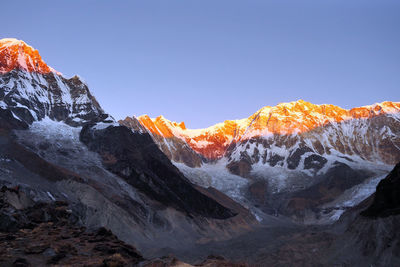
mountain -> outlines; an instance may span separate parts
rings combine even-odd
[[[247,118],[238,120],[229,120],[204,129],[187,129],[184,123],[171,122],[162,116],[152,119],[146,115],[136,118],[153,138],[160,148],[193,182],[203,186],[213,186],[244,204],[251,206],[260,206],[268,213],[275,213],[280,210],[287,215],[299,217],[302,221],[308,216],[306,210],[324,210],[324,214],[337,218],[336,212],[341,212],[339,207],[325,206],[341,197],[343,203],[345,198],[355,194],[361,194],[366,187],[371,192],[378,181],[389,170],[391,166],[400,160],[400,102],[385,102],[348,110],[332,105],[316,105],[300,100],[295,102],[283,103],[273,107],[266,106]],[[119,122],[135,130],[135,125],[130,122],[135,118],[128,118]],[[314,221],[313,215],[309,220]]]
[[[118,123],[103,110],[80,77],[67,78],[47,65],[36,50],[22,41],[2,38],[0,45],[0,266],[76,265],[111,266],[191,266],[170,255],[198,266],[244,266],[248,263],[258,266],[359,265],[398,265],[398,250],[397,237],[399,202],[397,195],[399,164],[390,172],[399,159],[399,103],[389,102],[348,110],[330,105],[315,105],[302,101],[281,104],[275,107],[265,107],[246,119],[225,122],[203,130],[186,129],[185,124],[171,122],[162,117],[151,119],[147,116],[126,118]]]
[[[13,38],[5,38],[0,40],[0,48],[1,56],[0,60],[1,64],[0,69],[0,73],[3,74],[10,72],[14,70],[25,70],[26,72],[35,73],[45,74],[54,73],[60,74],[46,64],[42,59],[38,51],[24,42]]]
[[[205,129],[188,130],[183,122],[179,123],[169,121],[162,116],[152,119],[145,115],[137,117],[141,124],[156,138],[162,137],[165,143],[175,137],[183,141],[194,151],[208,160],[216,160],[243,152],[242,147],[238,152],[239,147],[251,140],[261,138],[269,140],[274,138],[273,143],[278,141],[276,136],[283,136],[287,138],[300,136],[306,139],[310,133],[320,133],[320,136],[325,138],[324,142],[313,140],[313,143],[307,144],[319,154],[328,153],[333,149],[343,154],[351,155],[357,155],[368,160],[378,160],[393,165],[400,156],[400,150],[392,148],[399,144],[399,140],[395,138],[397,132],[391,132],[396,129],[400,110],[400,103],[392,102],[386,102],[347,110],[333,105],[316,105],[300,100],[295,102],[283,103],[273,107],[264,107],[246,119],[225,121]],[[358,140],[363,132],[370,130],[367,122],[374,118],[379,118],[376,127],[382,126],[380,130],[390,139],[389,144],[385,143],[386,139],[376,141],[374,151],[372,151],[357,147],[361,141],[369,140]],[[355,137],[351,140],[337,139],[340,132],[348,138],[354,132]],[[393,138],[394,143],[388,149],[397,153],[394,155],[385,151],[381,146],[389,146]],[[273,161],[269,155],[259,155],[266,161]],[[282,161],[289,168],[296,168],[292,163]],[[270,141],[263,146],[265,148],[272,145]],[[351,129],[343,129],[348,126]],[[351,128],[360,128],[354,130]]]
[[[63,121],[69,125],[74,126],[78,126],[101,117],[107,116],[89,90],[87,85],[77,76],[67,79],[46,64],[42,59],[37,50],[26,44],[25,42],[14,39],[0,39],[0,82],[1,86],[0,101],[0,107],[11,111],[16,118],[30,125],[33,121],[39,121],[46,117],[58,121]]]
[[[105,227],[113,232],[118,238],[144,251],[144,256],[157,256],[165,248],[186,247],[200,241],[225,239],[251,229],[257,222],[251,213],[221,193],[216,194],[213,188],[205,189],[191,183],[169,160],[160,150],[143,128],[139,127],[137,132],[120,125],[104,111],[89,90],[88,86],[77,76],[67,78],[47,65],[36,50],[22,41],[14,39],[1,39],[0,44],[0,184],[10,188],[16,188],[34,201],[49,203],[60,201],[67,203],[68,209],[78,217],[78,222],[90,230]]]

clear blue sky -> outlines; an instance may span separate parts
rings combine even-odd
[[[14,0],[1,2],[1,22],[0,37],[14,37],[25,41],[38,49],[47,63],[67,76],[78,74],[87,81],[93,93],[106,111],[118,119],[133,115],[147,114],[154,117],[162,114],[171,120],[184,121],[188,127],[195,128],[205,127],[224,120],[247,117],[263,106],[301,99],[318,104],[329,103],[348,108],[387,100],[400,101],[400,0],[317,0],[313,1],[261,0],[152,0],[132,1],[70,0],[26,1]]]

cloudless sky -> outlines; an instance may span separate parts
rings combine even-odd
[[[154,117],[161,114],[173,121],[185,121],[188,128],[201,128],[229,119],[245,118],[264,106],[302,99],[316,104],[329,103],[348,108],[389,100],[400,101],[400,0],[292,0],[157,0],[126,1],[110,0],[62,0],[32,1],[10,0],[1,2],[1,19],[0,38],[11,37],[21,39],[36,48],[49,65],[68,76],[78,74],[86,80],[92,92],[106,111],[118,119],[128,116],[146,114]]]

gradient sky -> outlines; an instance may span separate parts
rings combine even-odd
[[[128,116],[146,114],[154,117],[163,114],[166,118],[177,121],[185,121],[188,128],[201,128],[229,119],[235,119],[247,117],[263,106],[301,99],[317,104],[328,103],[348,108],[389,100],[400,101],[400,0],[317,0],[313,1],[263,0],[155,0],[132,1],[70,0],[26,1],[14,0],[1,3],[1,21],[0,38],[11,37],[21,39],[37,49],[48,64],[68,76],[78,74],[86,80],[92,92],[106,111],[118,119]]]

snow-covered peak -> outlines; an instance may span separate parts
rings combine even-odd
[[[0,45],[1,47],[5,47],[21,45],[29,46],[24,41],[16,39],[17,38],[2,38],[4,39],[0,39]]]
[[[344,109],[340,107],[328,104],[316,105],[303,100],[285,103],[281,103],[273,107],[267,106],[262,108],[247,118],[236,120],[228,120],[209,127],[204,129],[189,129],[182,127],[183,123],[178,123],[170,121],[162,116],[155,118],[151,118],[147,116],[142,116],[138,117],[139,122],[149,131],[154,134],[167,138],[177,137],[185,141],[194,150],[207,158],[218,158],[224,155],[227,148],[233,143],[248,139],[255,137],[268,137],[274,134],[287,135],[297,134],[307,132],[319,127],[325,126],[330,124],[339,123],[355,119],[366,119],[385,114],[391,116],[399,117],[400,111],[400,102],[384,102],[352,109]]]
[[[80,76],[75,76],[69,79],[65,78],[59,73],[50,68],[42,59],[38,51],[21,40],[10,38],[0,40],[0,89],[3,94],[0,97],[0,107],[3,109],[9,109],[15,117],[24,122],[30,124],[48,117],[56,121],[63,121],[68,124],[74,126],[78,126],[90,121],[96,121],[102,118],[106,115],[96,100],[91,94],[87,85]]]
[[[38,51],[31,46],[25,43],[24,41],[13,38],[5,38],[0,40],[0,74],[7,73],[15,69],[25,70],[23,71],[45,74],[52,72],[61,75],[61,74],[50,67],[43,61]]]

